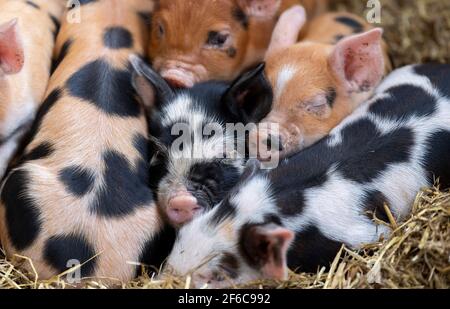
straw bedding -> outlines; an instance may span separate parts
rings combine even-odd
[[[450,287],[450,191],[442,191],[436,188],[425,189],[417,195],[411,216],[405,223],[392,220],[389,224],[395,230],[391,238],[367,246],[358,252],[343,247],[327,272],[324,268],[312,274],[291,274],[288,282],[257,282],[245,287],[258,288],[300,288],[311,289],[334,288],[437,288],[446,289]],[[450,1],[434,0],[382,0],[381,26],[385,27],[385,37],[389,45],[394,65],[398,67],[413,63],[435,61],[450,64]],[[0,288],[61,288],[70,287],[58,278],[44,282],[34,280],[33,274],[27,274],[8,262],[0,250]],[[157,280],[144,275],[134,281],[127,283],[118,283],[113,287],[134,288],[182,288],[189,287],[189,278],[176,278],[169,276],[162,277]],[[333,9],[350,11],[362,16],[367,15],[366,0],[334,0]],[[107,288],[100,280],[93,280],[85,284],[90,288]]]

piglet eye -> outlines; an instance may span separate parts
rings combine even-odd
[[[159,37],[163,37],[165,34],[165,30],[164,26],[161,22],[159,24],[158,22],[158,26],[157,29]]]
[[[223,32],[211,31],[208,33],[207,44],[208,45],[218,47],[222,47],[227,41],[230,35],[228,32]]]

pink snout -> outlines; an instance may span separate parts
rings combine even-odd
[[[163,71],[161,74],[164,79],[173,87],[178,88],[192,88],[196,82],[196,79],[193,73],[190,72],[182,69],[169,69],[171,70]]]
[[[196,198],[188,193],[187,193],[177,195],[171,199],[168,204],[167,214],[169,219],[173,224],[178,225],[182,225],[189,222],[193,219],[195,215],[202,211],[202,207],[198,205],[198,202]]]

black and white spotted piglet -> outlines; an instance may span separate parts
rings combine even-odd
[[[134,83],[137,91],[150,111],[150,133],[156,141],[154,151],[160,153],[152,162],[151,174],[154,188],[157,192],[158,205],[171,223],[177,227],[190,221],[193,217],[211,209],[215,205],[220,202],[238,181],[244,169],[246,157],[245,133],[251,131],[250,127],[246,131],[244,126],[257,123],[269,113],[272,105],[272,89],[264,75],[264,66],[262,65],[236,79],[232,84],[221,82],[207,82],[199,84],[190,89],[173,90],[162,77],[136,57],[131,58],[135,70]],[[243,130],[238,130],[241,124]]]
[[[412,66],[397,70],[385,80],[372,100],[347,119],[326,138],[310,148],[287,159],[275,170],[263,171],[251,165],[246,172],[246,176],[224,201],[210,212],[199,217],[181,229],[175,246],[168,260],[168,267],[180,275],[191,274],[196,288],[208,284],[213,287],[227,286],[231,283],[243,283],[262,278],[285,279],[288,268],[304,271],[316,271],[319,266],[328,266],[343,243],[352,248],[379,240],[382,235],[387,236],[391,232],[387,225],[377,225],[372,216],[388,221],[383,205],[388,204],[396,219],[401,220],[408,216],[415,197],[421,188],[432,185],[439,177],[442,188],[450,185],[450,65],[423,65]]]

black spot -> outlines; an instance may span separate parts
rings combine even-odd
[[[21,144],[17,153],[22,154],[25,152],[25,149],[31,142],[35,137],[38,132],[43,121],[45,117],[52,108],[62,96],[62,91],[60,88],[56,88],[51,92],[41,105],[38,111],[32,126]]]
[[[49,13],[48,15],[54,25],[54,31],[53,31],[55,39],[56,39],[57,35],[59,32],[61,26],[60,21],[57,17]]]
[[[161,231],[145,244],[139,260],[143,265],[150,267],[150,273],[157,273],[169,255],[172,250],[175,241],[176,235],[176,231],[170,226],[166,225],[162,231]],[[141,275],[141,270],[139,266],[136,272],[137,276]]]
[[[67,39],[69,40],[65,41],[61,48],[60,52],[56,59],[54,59],[52,63],[51,74],[53,74],[64,59],[67,55],[72,44],[73,44],[73,40],[71,39]]]
[[[25,155],[21,161],[24,162],[39,160],[49,157],[54,152],[54,148],[52,144],[48,142],[44,142],[33,149],[27,154]]]
[[[26,4],[36,9],[40,9],[40,6],[35,3],[31,1],[26,1]]]
[[[81,5],[84,5],[97,2],[99,0],[80,0],[76,1],[72,1],[70,2],[71,6],[69,9],[70,10],[76,8],[78,3]]]
[[[385,210],[384,207],[385,204],[388,205],[388,199],[384,194],[379,191],[375,190],[376,191],[372,191],[366,192],[366,197],[362,204],[366,212],[366,214],[370,220],[374,219],[374,215],[378,219],[383,221],[389,224],[389,219]]]
[[[106,217],[119,217],[127,215],[133,212],[137,208],[152,205],[153,195],[149,187],[148,178],[148,165],[139,163],[137,168],[133,168],[128,161],[126,157],[114,151],[107,151],[104,155],[105,167],[104,180],[104,186],[97,194],[97,196],[90,208],[93,213]]]
[[[367,133],[372,132],[373,136],[365,141],[359,141],[363,143],[353,150],[352,155],[342,160],[337,160],[338,170],[348,179],[361,183],[368,183],[375,179],[392,164],[408,162],[411,154],[411,148],[415,142],[413,133],[410,129],[402,128],[391,132],[385,135],[381,135],[376,129],[372,128],[372,123],[368,127],[366,122],[360,122],[350,126],[344,130],[344,139],[354,138],[354,134],[348,134],[348,138],[346,135],[350,130],[368,130]]]
[[[372,104],[369,110],[371,112],[378,116],[384,117],[395,121],[402,120],[407,120],[413,117],[427,117],[432,115],[436,112],[437,104],[435,97],[434,97],[421,88],[410,85],[401,85],[389,89],[386,93],[390,95],[390,97],[381,99]]]
[[[350,17],[344,16],[339,16],[335,18],[336,21],[345,25],[351,28],[355,34],[363,32],[365,26],[358,21]]]
[[[192,165],[188,173],[187,178],[188,182],[187,187],[190,192],[196,197],[200,205],[206,209],[204,210],[209,210],[225,198],[226,194],[230,191],[239,180],[241,174],[237,168],[229,164],[224,162],[226,161],[217,159],[211,162],[203,162]]]
[[[26,250],[37,238],[41,229],[40,214],[38,206],[30,195],[28,184],[30,183],[30,176],[25,170],[16,170],[6,179],[1,196],[2,201],[6,208],[6,225],[10,239],[14,247],[19,250]]]
[[[151,26],[152,22],[152,16],[153,16],[152,12],[146,12],[142,11],[137,13],[140,18],[145,24],[147,26]]]
[[[327,89],[326,97],[327,101],[327,104],[331,107],[333,107],[334,104],[336,99],[337,95],[336,89],[332,87],[331,87]]]
[[[329,267],[331,263],[334,259],[342,246],[342,243],[333,240],[328,238],[324,235],[314,226],[310,226],[302,232],[298,232],[292,245],[288,253],[288,264],[289,268],[297,272],[307,272],[316,273],[319,267]]]
[[[133,139],[133,144],[135,148],[140,155],[142,159],[147,160],[148,160],[149,156],[149,142],[147,138],[141,134],[136,134]]]
[[[239,7],[235,7],[234,9],[233,7],[232,15],[242,26],[245,30],[248,30],[249,26],[249,19],[246,13]]]
[[[118,70],[110,66],[106,61],[100,59],[87,64],[71,76],[66,85],[70,94],[93,104],[104,112],[110,115],[125,117],[138,117],[141,112],[140,106],[136,99],[136,94],[131,82],[131,74],[129,70]]]
[[[450,131],[443,131],[443,130],[433,134],[427,141],[427,150],[424,156],[423,164],[425,168],[429,173],[430,183],[433,183],[434,178],[439,178],[439,183],[442,189],[446,189],[450,188]]]
[[[81,197],[85,195],[90,192],[93,188],[95,180],[95,176],[94,172],[86,168],[78,166],[73,166],[64,169],[59,173],[59,177],[60,181],[64,184],[68,192],[73,194],[78,197]]]
[[[236,57],[237,53],[237,51],[235,47],[231,47],[227,49],[226,52],[229,57],[232,58]]]
[[[417,65],[414,69],[417,74],[425,76],[430,79],[431,83],[439,90],[441,94],[449,98],[450,98],[450,81],[449,83],[450,75],[450,64],[439,64],[431,64]]]
[[[105,46],[111,49],[132,48],[133,44],[133,37],[131,33],[126,29],[122,27],[111,27],[106,29],[105,30],[103,40]]]
[[[49,238],[46,243],[43,254],[46,261],[60,273],[62,273],[75,266],[70,264],[71,262],[83,264],[80,269],[82,278],[94,275],[96,264],[96,253],[94,247],[90,244],[88,242],[84,236],[80,235],[59,235]]]

